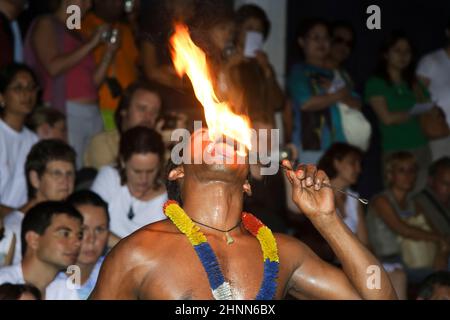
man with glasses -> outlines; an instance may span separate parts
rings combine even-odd
[[[352,26],[350,23],[343,21],[335,21],[331,26],[331,41],[330,52],[328,58],[328,63],[332,69],[343,69],[343,65],[348,59],[353,49],[354,43],[354,31]]]
[[[16,236],[16,243],[13,261],[15,263],[20,262],[22,258],[21,251],[20,230],[23,219],[29,209],[39,203],[46,201],[59,201],[64,200],[73,192],[75,177],[75,169],[76,153],[69,145],[59,140],[43,140],[34,145],[27,157],[25,165],[25,173],[26,177],[29,201],[19,209],[7,215],[4,222],[5,228],[13,231]]]

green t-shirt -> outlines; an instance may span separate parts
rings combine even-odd
[[[423,146],[428,142],[422,131],[417,117],[414,117],[409,120],[401,124],[386,125],[379,121],[379,125],[382,138],[382,146],[384,151],[395,151],[411,149],[415,149]],[[389,112],[407,112],[411,110],[414,105],[418,102],[413,90],[405,83],[397,84],[388,84],[384,79],[377,77],[373,77],[368,80],[365,89],[365,99],[367,103],[371,97],[379,96],[383,96],[386,101]],[[430,97],[428,92],[422,85],[423,96],[426,100]]]

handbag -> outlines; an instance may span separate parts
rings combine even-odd
[[[361,111],[351,108],[345,104],[338,102],[337,105],[340,113],[342,126],[346,141],[349,144],[357,147],[364,151],[367,151],[369,147],[372,130],[372,128],[370,124]]]
[[[432,268],[437,251],[437,247],[433,242],[413,240],[414,239],[404,238],[400,237],[402,259],[406,266],[410,268]],[[418,214],[406,219],[405,218],[405,222],[411,226],[427,231],[432,231],[425,219],[424,214]]]
[[[341,122],[342,127],[346,141],[349,144],[357,147],[364,151],[367,151],[369,147],[372,130],[371,124],[369,122],[365,117],[362,112],[356,109],[350,107],[344,103],[338,101],[337,106],[340,114]],[[346,83],[340,74],[338,70],[334,70],[334,75],[333,84],[334,82],[336,87],[334,90],[339,89],[339,86],[343,86]]]

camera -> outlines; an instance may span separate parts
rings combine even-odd
[[[133,0],[125,0],[124,3],[124,11],[128,14],[132,12],[133,12],[135,5],[135,1]]]
[[[118,38],[119,30],[115,28],[111,29],[110,29],[102,33],[102,38],[103,42],[113,44],[117,42]]]

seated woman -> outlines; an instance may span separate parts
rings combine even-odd
[[[361,172],[361,165],[362,151],[356,147],[343,143],[335,143],[326,151],[323,157],[319,160],[318,168],[325,171],[329,178],[332,186],[345,191],[357,197],[359,196],[355,191],[351,190],[351,186],[355,185]],[[350,197],[345,194],[339,192],[335,192],[335,198],[337,210],[345,223],[364,245],[368,246],[369,243],[363,208],[361,204],[356,198]]]
[[[83,190],[74,193],[66,200],[77,209],[83,217],[83,237],[79,255],[77,259],[76,265],[80,267],[81,271],[80,287],[77,291],[78,295],[81,300],[87,300],[97,281],[98,275],[103,261],[108,240],[110,234],[109,229],[109,222],[108,205],[98,195],[91,191],[87,190]],[[65,277],[65,273],[61,273],[57,276]]]
[[[165,146],[159,133],[149,128],[139,126],[126,131],[121,137],[119,148],[119,158],[116,166],[105,166],[99,172],[91,189],[98,194],[107,202],[111,219],[110,229],[113,233],[122,239],[143,226],[166,218],[163,212],[163,205],[167,199],[167,194],[161,176],[161,171],[164,161]]]
[[[411,281],[419,282],[434,269],[447,268],[449,241],[436,230],[433,230],[423,214],[422,208],[409,197],[415,185],[417,174],[417,164],[413,155],[408,152],[398,152],[393,154],[387,159],[385,177],[388,184],[388,189],[374,197],[369,206],[367,220],[370,241],[375,253],[383,263],[388,272],[404,267]]]

